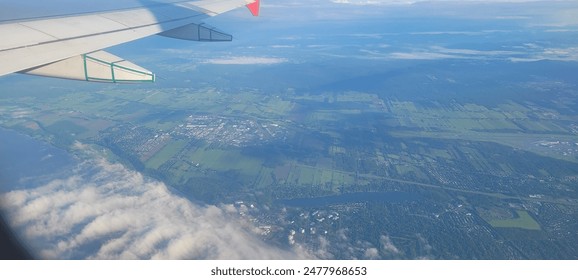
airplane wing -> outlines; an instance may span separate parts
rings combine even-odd
[[[173,38],[196,41],[231,41],[232,36],[203,23],[202,20],[246,5],[254,16],[259,15],[259,0],[200,0],[198,1],[182,1],[148,4],[138,7],[92,13],[12,20],[0,22],[0,76],[16,72],[20,73],[79,80],[105,82],[154,82],[156,76],[148,70],[102,50],[109,47],[157,34]]]

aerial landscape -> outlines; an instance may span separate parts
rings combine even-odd
[[[87,259],[256,259],[578,259],[578,31],[578,4],[574,1],[461,1],[269,1],[262,3],[261,16],[253,19],[244,9],[213,19],[210,23],[235,35],[231,43],[193,43],[160,38],[148,38],[109,49],[156,72],[157,83],[135,85],[88,83],[12,74],[0,79],[0,207],[26,248],[37,258]],[[470,9],[482,11],[472,15]]]

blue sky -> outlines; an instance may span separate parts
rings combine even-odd
[[[308,1],[302,0],[292,0],[286,1],[276,0],[263,1],[263,16],[268,16],[285,19],[312,19],[338,19],[382,17],[410,17],[428,14],[434,16],[443,16],[459,18],[483,18],[488,19],[527,18],[537,21],[536,24],[557,24],[562,25],[578,23],[578,19],[574,16],[578,10],[578,3],[574,1],[544,1],[522,0],[498,0],[480,1],[466,0],[459,1],[437,0],[315,0]],[[279,13],[278,9],[291,11],[288,13]],[[406,11],[400,15],[399,11]]]
[[[263,0],[260,18],[253,18],[245,8],[206,20],[211,24],[234,35],[234,42],[221,45],[201,44],[154,38],[141,44],[155,45],[167,55],[184,59],[190,58],[192,63],[239,64],[271,64],[296,62],[291,56],[301,57],[308,55],[317,57],[326,56],[372,60],[439,60],[444,59],[497,60],[523,62],[547,59],[563,61],[578,61],[578,45],[574,39],[578,30],[578,1],[506,1],[502,0],[484,1],[465,1],[339,0]],[[118,47],[122,50],[130,49],[132,45]]]
[[[309,20],[341,20],[377,17],[406,17],[418,16],[427,14],[437,16],[450,16],[460,18],[487,18],[507,19],[524,18],[531,19],[536,24],[559,25],[578,24],[578,2],[571,0],[552,0],[548,1],[526,0],[487,0],[483,1],[465,0],[458,1],[442,0],[286,0],[262,0],[262,20],[296,21]],[[0,0],[0,19],[14,18],[24,16],[50,15],[65,12],[93,11],[138,5],[143,0],[111,0],[91,1],[57,0],[50,1],[30,0],[13,1],[9,0]],[[158,0],[155,2],[174,2],[178,0]],[[229,13],[239,15],[240,10]],[[247,10],[242,12],[248,14]]]

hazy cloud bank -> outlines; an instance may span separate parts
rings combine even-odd
[[[233,206],[199,206],[170,192],[163,183],[147,178],[118,164],[112,164],[103,159],[96,159],[79,165],[68,178],[58,179],[32,189],[16,190],[0,195],[0,202],[11,223],[35,256],[50,259],[253,259],[276,259],[311,258],[297,245],[293,251],[287,251],[267,245],[256,237],[258,229],[238,215]]]
[[[531,62],[543,60],[562,61],[578,61],[578,47],[556,48],[546,48],[538,46],[530,46],[533,44],[527,44],[522,46],[512,47],[511,50],[486,50],[464,49],[457,49],[434,46],[427,48],[415,49],[404,52],[388,52],[364,49],[360,50],[365,56],[359,58],[382,60],[432,60],[453,59],[476,60],[499,60],[515,62]]]
[[[287,59],[282,58],[268,57],[241,56],[236,56],[232,57],[219,58],[209,59],[204,62],[207,64],[234,65],[267,65],[283,63],[287,62]]]

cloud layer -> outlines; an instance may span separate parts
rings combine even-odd
[[[283,63],[287,62],[287,59],[282,58],[268,57],[241,56],[236,56],[232,57],[220,58],[209,59],[204,62],[210,64],[233,65],[267,65]]]
[[[544,60],[561,61],[578,61],[578,47],[554,48],[547,48],[531,43],[510,47],[510,49],[482,50],[458,48],[449,48],[438,46],[432,46],[419,49],[415,48],[404,51],[398,51],[388,52],[385,50],[374,49],[376,50],[366,49],[359,50],[364,54],[360,58],[378,60],[435,60],[452,59],[475,60],[498,60],[516,62],[531,62]]]
[[[296,246],[294,251],[287,251],[267,245],[256,237],[257,228],[240,217],[233,206],[201,206],[193,204],[188,200],[171,193],[163,183],[143,177],[140,173],[129,170],[119,164],[112,164],[103,159],[97,159],[80,165],[69,178],[54,180],[36,188],[12,191],[0,195],[0,204],[13,226],[36,257],[51,259],[253,259],[275,259],[310,258]]]

